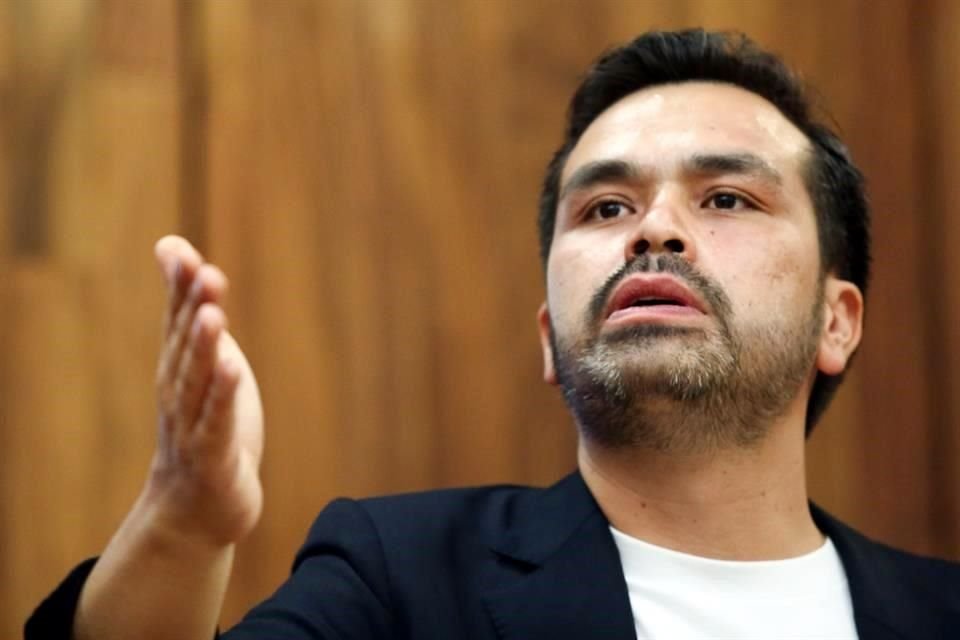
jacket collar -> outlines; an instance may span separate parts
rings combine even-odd
[[[502,640],[530,640],[586,637],[603,639],[632,640],[636,638],[627,588],[618,553],[607,522],[579,472],[574,472],[547,490],[518,494],[499,533],[488,535],[489,546],[499,560],[485,602]],[[902,574],[904,554],[869,540],[811,503],[810,511],[818,528],[834,542],[848,579],[859,640],[902,640],[910,638],[939,637],[938,621],[942,616],[909,585]]]
[[[607,522],[579,473],[575,472],[545,491],[520,494],[510,509],[505,534],[493,536],[489,545],[498,558],[497,572],[484,601],[502,640],[555,640],[565,638],[588,638],[608,640],[634,640],[635,632],[626,584],[616,547]]]
[[[850,590],[856,625],[860,640],[896,640],[946,637],[954,632],[947,633],[944,627],[946,613],[935,604],[934,591],[943,585],[938,585],[934,566],[939,562],[913,556],[873,541],[840,522],[812,503],[810,508],[814,521],[820,530],[831,539],[842,561]]]

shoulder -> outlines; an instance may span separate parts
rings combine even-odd
[[[306,546],[348,536],[352,545],[374,543],[389,550],[398,546],[410,551],[429,548],[458,541],[479,543],[497,535],[510,526],[519,506],[537,498],[545,489],[525,486],[504,484],[466,488],[444,489],[359,499],[341,498],[332,501],[316,518],[309,533]]]
[[[340,498],[330,503],[317,518],[313,528],[322,527],[328,521],[348,522],[357,527],[375,529],[381,537],[390,539],[407,538],[422,540],[431,539],[452,533],[469,531],[481,536],[489,532],[499,531],[511,524],[518,505],[525,503],[544,491],[540,488],[504,484],[464,488],[444,489],[359,499]]]
[[[868,563],[881,571],[881,575],[895,575],[899,581],[918,586],[950,585],[954,587],[960,587],[960,563],[949,560],[909,552],[873,539],[814,507],[815,519],[818,525],[834,542],[845,564],[858,565],[862,563]],[[960,606],[960,589],[952,589],[949,595],[954,596]]]
[[[443,602],[451,611],[456,609],[456,594],[474,593],[490,580],[496,565],[492,549],[510,527],[522,505],[534,501],[543,489],[509,485],[439,490],[355,500],[346,498],[334,500],[317,517],[294,563],[294,571],[308,566],[312,572],[335,563],[347,566],[386,601],[398,603],[406,610],[419,611],[428,593],[432,602]]]
[[[945,559],[912,553],[863,537],[865,544],[870,546],[873,561],[890,577],[894,577],[904,586],[934,603],[949,609],[957,615],[960,623],[960,563]]]
[[[890,626],[921,628],[942,624],[960,626],[960,564],[947,560],[908,552],[872,539],[841,522],[815,506],[811,506],[811,511],[818,526],[833,542],[842,561],[855,605],[875,618],[884,618],[896,624]]]
[[[543,492],[542,488],[517,485],[501,484],[475,487],[444,489],[369,498],[357,501],[357,505],[368,513],[376,521],[385,523],[395,519],[413,525],[417,523],[410,518],[423,517],[440,517],[456,522],[478,523],[487,520],[509,519],[516,505]]]

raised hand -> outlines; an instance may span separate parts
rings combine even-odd
[[[262,490],[258,473],[263,448],[263,417],[257,386],[248,362],[227,329],[227,321],[222,307],[227,290],[227,279],[218,267],[209,263],[183,238],[169,235],[156,243],[155,253],[168,285],[168,302],[164,323],[164,339],[157,371],[157,386],[159,417],[157,450],[153,459],[144,497],[161,527],[169,527],[173,534],[217,546],[236,542],[255,526],[262,508]]]
[[[182,238],[169,235],[158,242],[154,251],[167,282],[169,294],[157,380],[159,412],[158,443],[145,488],[97,562],[84,585],[74,619],[73,640],[121,640],[146,637],[162,640],[209,640],[214,634],[230,575],[235,543],[255,526],[261,512],[262,490],[258,474],[263,442],[263,416],[257,386],[248,362],[226,329],[227,322],[222,306],[227,290],[227,278]]]

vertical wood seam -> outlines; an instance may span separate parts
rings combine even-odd
[[[206,63],[206,38],[204,8],[203,4],[192,0],[178,0],[177,11],[177,43],[178,83],[180,103],[179,151],[180,159],[179,184],[179,232],[186,236],[202,253],[207,253],[209,246],[208,230],[207,165],[209,74]]]
[[[943,193],[945,186],[939,173],[931,168],[945,161],[942,144],[937,132],[937,124],[944,116],[939,100],[937,69],[937,39],[929,37],[928,28],[938,17],[938,4],[933,0],[921,0],[908,4],[911,50],[917,52],[917,72],[909,78],[911,92],[916,98],[917,106],[916,147],[918,160],[929,159],[930,163],[920,162],[915,166],[917,192],[914,197],[920,211],[927,212],[925,220],[917,220],[926,230],[920,234],[917,253],[923,261],[918,272],[917,291],[926,294],[943,289],[950,284],[944,270],[948,268],[947,249],[944,245],[946,230],[943,220]],[[950,429],[956,416],[950,393],[951,365],[949,350],[943,348],[943,337],[950,335],[951,324],[945,316],[946,310],[942,307],[923,314],[923,359],[929,371],[927,397],[929,404],[929,462],[926,471],[931,489],[927,524],[933,538],[932,547],[941,555],[957,554],[956,535],[957,493],[950,476]]]

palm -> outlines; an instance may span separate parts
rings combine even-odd
[[[262,488],[259,477],[259,466],[262,458],[264,433],[263,426],[263,411],[257,383],[249,363],[233,337],[227,331],[221,335],[218,347],[222,354],[226,354],[240,365],[240,376],[233,404],[234,435],[237,456],[235,506],[236,512],[234,516],[239,536],[245,535],[255,525],[260,513],[262,504]]]

